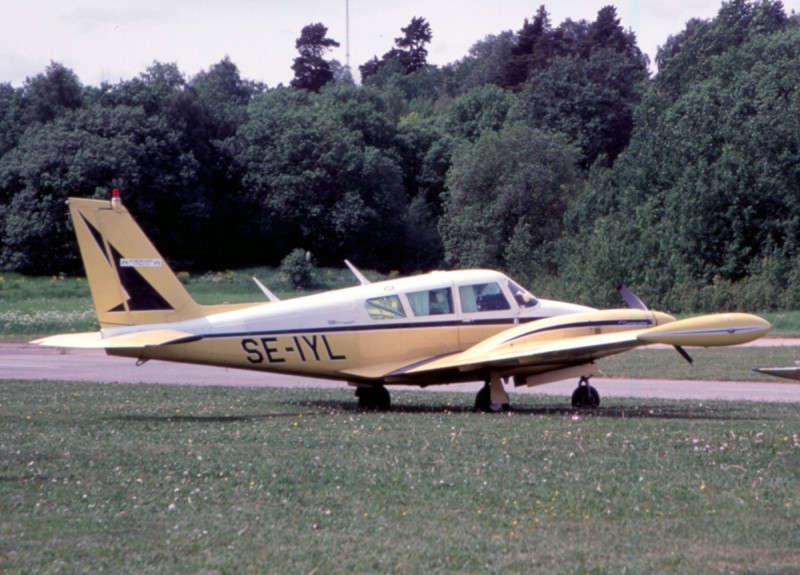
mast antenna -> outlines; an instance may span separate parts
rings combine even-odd
[[[349,0],[345,0],[346,2],[346,67],[349,72],[350,69],[350,19]]]

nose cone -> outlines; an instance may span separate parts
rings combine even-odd
[[[765,335],[769,332],[771,328],[771,324],[766,320],[758,316],[750,314],[740,314],[747,318],[750,323],[752,331],[754,335],[754,339],[760,338]]]

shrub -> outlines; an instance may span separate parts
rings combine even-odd
[[[307,289],[313,286],[313,260],[310,253],[300,248],[294,248],[283,260],[280,266],[281,272],[295,289]]]

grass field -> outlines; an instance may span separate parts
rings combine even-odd
[[[800,573],[800,413],[793,404],[723,403],[604,399],[602,410],[589,415],[564,409],[562,398],[516,395],[511,415],[472,414],[461,396],[407,392],[395,393],[390,414],[357,411],[350,391],[315,391],[312,402],[302,390],[105,385],[0,381],[0,572],[5,573],[720,573]],[[83,279],[33,278],[5,274],[0,282],[0,332],[5,340],[21,340],[49,333],[97,329],[86,283]],[[796,358],[792,349],[691,350],[696,365],[689,366],[671,350],[638,350],[603,361],[604,374],[612,376],[740,379],[757,365],[791,365]],[[203,304],[263,299],[245,271],[182,277],[191,293]],[[765,314],[782,336],[800,335],[800,313]],[[254,270],[281,298],[295,295],[273,270]],[[345,272],[322,271],[318,283],[326,288],[353,284]]]
[[[518,397],[513,414],[485,415],[462,409],[463,398],[411,392],[396,394],[392,413],[357,412],[348,391],[316,391],[312,401],[296,390],[0,382],[0,573],[800,573],[800,413],[794,405],[745,403],[640,402],[608,399],[597,415],[576,415],[548,397]]]

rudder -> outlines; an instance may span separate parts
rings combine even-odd
[[[69,206],[99,323],[102,328],[179,321],[205,315],[203,308],[195,302],[166,262],[121,202],[116,192],[112,201],[77,198],[70,198]]]

